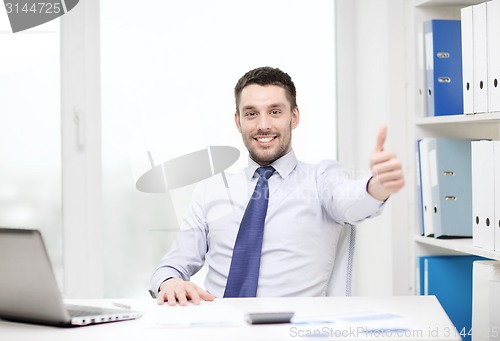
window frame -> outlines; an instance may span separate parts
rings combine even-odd
[[[65,298],[101,298],[103,294],[103,275],[102,270],[103,242],[101,178],[101,120],[100,97],[100,66],[99,1],[81,1],[74,9],[61,17],[61,99],[62,173],[63,216],[64,294]]]

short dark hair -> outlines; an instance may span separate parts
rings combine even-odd
[[[234,91],[236,110],[239,114],[239,103],[242,90],[247,86],[252,84],[256,84],[264,86],[267,85],[275,85],[280,86],[285,89],[287,98],[289,100],[292,110],[297,107],[296,98],[296,88],[290,76],[286,73],[279,69],[266,66],[267,67],[260,67],[249,71],[240,78],[235,86]]]

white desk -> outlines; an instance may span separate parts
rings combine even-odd
[[[74,328],[61,328],[9,322],[0,320],[0,340],[17,341],[31,341],[35,340],[62,341],[84,340],[88,341],[125,340],[143,341],[214,340],[328,340],[332,339],[351,340],[462,340],[437,300],[434,296],[409,296],[407,297],[380,297],[278,298],[236,299],[219,299],[213,302],[204,302],[199,306],[190,305],[186,307],[157,306],[155,300],[118,300],[131,305],[133,309],[143,310],[144,316],[137,320]],[[243,321],[243,313],[248,312],[265,312],[268,311],[294,311],[296,323],[269,325],[249,325]],[[110,306],[111,300],[83,300],[76,303],[93,305]],[[374,330],[370,333],[365,332],[367,328]],[[200,324],[203,319],[206,323]]]

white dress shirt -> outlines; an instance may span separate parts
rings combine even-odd
[[[332,271],[339,234],[344,222],[355,224],[365,219],[380,214],[384,202],[377,200],[367,193],[368,177],[357,180],[351,179],[344,168],[337,161],[329,160],[313,165],[298,161],[293,150],[271,164],[276,171],[269,180],[269,203],[265,224],[257,296],[325,296],[329,278]],[[228,185],[227,189],[221,176],[214,176],[204,181],[195,189],[192,202],[170,251],[163,257],[151,280],[151,292],[157,293],[161,282],[170,277],[178,277],[188,281],[207,261],[208,271],[205,281],[205,289],[216,297],[223,297],[234,245],[242,217],[259,175],[255,172],[259,165],[249,158],[249,166],[236,174],[226,174]]]

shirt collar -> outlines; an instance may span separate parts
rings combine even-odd
[[[298,162],[293,149],[291,149],[289,153],[276,160],[269,165],[274,167],[276,171],[283,179],[287,177],[295,168]],[[251,180],[254,176],[256,169],[262,167],[249,157],[248,158],[248,166],[246,169],[246,174],[248,179]]]

